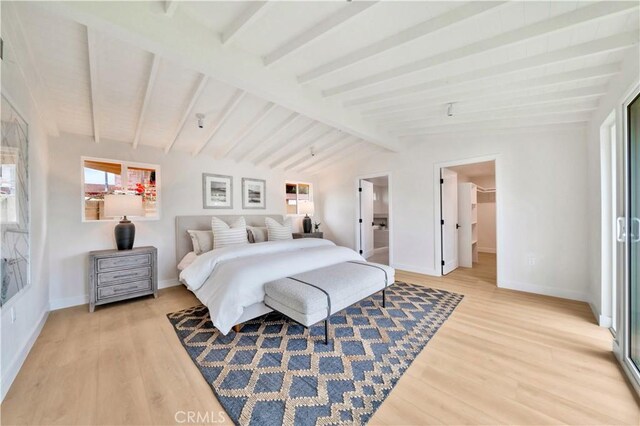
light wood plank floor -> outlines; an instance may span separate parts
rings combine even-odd
[[[495,256],[482,254],[481,262],[471,269],[458,269],[443,279],[399,272],[398,279],[465,294],[464,300],[409,369],[372,419],[371,424],[577,424],[640,424],[640,409],[611,352],[611,338],[608,331],[597,326],[587,304],[501,289],[495,287]],[[195,297],[181,286],[162,291],[158,299],[143,299],[100,308],[90,315],[85,306],[52,312],[31,353],[1,407],[2,424],[174,424],[176,412],[197,411],[216,415],[221,408],[210,389],[182,347],[165,315],[170,312],[197,304]]]

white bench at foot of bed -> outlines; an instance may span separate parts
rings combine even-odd
[[[385,304],[385,289],[394,283],[395,277],[395,270],[387,265],[365,262],[346,262],[310,271],[270,282],[265,285],[265,294],[264,303],[270,308],[281,313],[304,326],[308,327],[325,320],[325,343],[328,343],[330,316],[380,291],[383,291],[383,308]]]

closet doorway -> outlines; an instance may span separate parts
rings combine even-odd
[[[441,221],[441,234],[442,274],[445,275],[458,268],[473,268],[472,275],[496,284],[497,246],[496,173],[495,160],[481,162],[448,166],[440,169]]]
[[[358,193],[358,216],[356,225],[357,245],[359,253],[368,261],[387,265],[391,264],[390,260],[391,254],[390,250],[391,244],[391,207],[390,174],[379,175],[357,178]]]

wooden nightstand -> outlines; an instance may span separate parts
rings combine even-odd
[[[107,250],[93,251],[89,253],[89,278],[90,312],[94,312],[95,306],[152,294],[157,298],[157,250],[154,246],[136,248],[129,250]]]
[[[309,233],[293,233],[293,239],[308,238],[318,238],[322,239],[323,237],[323,232],[313,232]]]

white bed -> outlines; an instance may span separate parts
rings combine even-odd
[[[298,239],[294,240],[264,242],[216,249],[198,256],[180,272],[180,279],[209,309],[212,322],[222,333],[227,334],[234,326],[272,311],[263,303],[264,295],[263,284],[280,278],[351,260],[365,260],[352,249],[337,246],[328,240],[314,239]],[[176,220],[176,257],[179,264],[191,250],[191,241],[186,231],[195,229],[202,230],[208,229],[212,216],[178,216]],[[282,216],[251,215],[244,216],[249,226],[262,226],[266,217],[271,217],[282,222]],[[216,216],[227,222],[232,221],[239,216]]]

